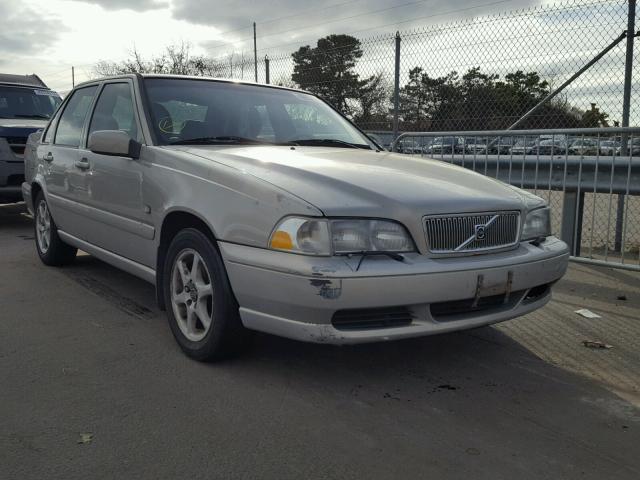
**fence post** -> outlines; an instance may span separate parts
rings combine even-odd
[[[569,191],[564,193],[563,198],[563,203],[560,238],[569,245],[571,256],[580,256],[583,218],[585,192]]]
[[[400,79],[400,48],[401,38],[398,30],[395,37],[395,67],[394,90],[394,99],[393,122],[393,136],[394,140],[397,138],[399,130],[399,93],[400,85],[399,87]]]
[[[256,22],[253,22],[253,30],[254,62],[254,79],[257,84],[258,81],[258,77],[257,56],[257,47],[256,26]]]
[[[630,115],[630,104],[632,80],[633,55],[635,32],[636,0],[629,0],[626,46],[625,73],[623,94],[622,127],[628,127]],[[614,251],[619,252],[621,251],[623,239],[625,198],[625,194],[621,193],[618,197],[615,230],[615,238]],[[625,158],[629,154],[627,146],[628,139],[628,135],[623,134],[621,138],[621,158]]]
[[[266,56],[265,54],[265,82],[266,84],[270,84],[270,61],[267,54]]]

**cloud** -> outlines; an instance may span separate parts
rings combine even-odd
[[[27,6],[15,3],[11,5],[0,1],[0,18],[2,18],[2,27],[0,31],[0,53],[7,56],[36,54],[35,53],[48,48],[56,41],[60,33],[66,30],[57,17],[48,12],[38,11]]]
[[[211,40],[200,44],[204,49],[215,55],[219,49],[228,50],[231,45],[241,45],[241,49],[250,47],[252,43],[252,22],[257,22],[259,48],[268,48],[297,40],[302,44],[314,43],[316,39],[331,33],[354,33],[357,37],[364,38],[382,33],[394,32],[398,28],[403,30],[490,13],[539,4],[541,0],[516,0],[487,2],[487,0],[429,0],[390,4],[388,0],[321,0],[312,4],[302,3],[297,0],[274,0],[270,2],[259,2],[237,1],[214,7],[200,0],[172,0],[172,13],[175,18],[197,24],[213,26],[219,32]]]
[[[98,5],[107,10],[121,10],[126,9],[141,12],[150,10],[167,8],[169,5],[168,1],[162,0],[71,0],[78,2],[86,3],[94,5]]]

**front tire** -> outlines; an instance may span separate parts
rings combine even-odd
[[[232,291],[221,256],[207,236],[197,229],[187,228],[178,233],[169,246],[164,264],[163,281],[163,288],[169,324],[176,341],[187,355],[199,361],[212,361],[224,358],[237,352],[241,347],[244,337],[244,330],[239,317],[238,306]]]
[[[61,266],[71,263],[75,258],[77,253],[77,249],[63,242],[58,235],[58,229],[52,217],[47,203],[42,192],[39,192],[34,203],[34,225],[36,250],[42,262],[49,266]]]

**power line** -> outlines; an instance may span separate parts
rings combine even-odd
[[[310,25],[306,25],[301,28],[292,28],[271,33],[260,37],[261,39],[272,36],[287,33],[294,31],[302,31],[329,24],[349,20],[356,18],[362,17],[393,10],[399,8],[421,4],[430,0],[418,0],[415,1],[393,6],[358,14],[352,15]],[[229,42],[223,43],[209,47],[211,49],[221,48],[227,46]],[[252,37],[245,37],[236,41],[241,41],[250,40]],[[510,0],[502,0],[506,2]]]
[[[353,34],[373,30],[390,26],[395,26],[421,20],[463,12],[485,7],[498,5],[501,4],[508,3],[512,0],[499,0],[493,2],[443,12],[439,13],[416,17],[406,20],[379,25],[362,29],[354,30],[344,33],[349,34]],[[261,52],[285,46],[296,45],[303,43],[300,39],[295,41],[262,48],[257,50]],[[423,2],[414,2],[418,4]]]
[[[344,2],[325,6],[321,7],[307,8],[299,11],[293,14],[269,19],[259,22],[260,26],[279,21],[297,17],[309,12],[326,10],[331,8],[335,8],[343,6],[354,3],[361,2],[365,0],[350,0]],[[251,29],[252,27],[250,24],[249,26],[241,27],[223,32],[218,33],[217,35],[222,36],[240,31]]]

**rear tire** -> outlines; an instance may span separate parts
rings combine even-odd
[[[233,294],[222,259],[218,251],[207,236],[197,229],[188,228],[179,232],[172,241],[165,256],[163,275],[163,289],[168,321],[173,334],[181,349],[189,356],[200,361],[215,361],[232,355],[238,352],[244,343],[245,331],[239,316],[238,305]]]
[[[52,266],[61,266],[71,263],[75,258],[77,253],[77,249],[63,242],[59,237],[57,227],[50,213],[48,205],[42,192],[38,192],[34,204],[34,226],[36,250],[41,260],[45,265]]]

